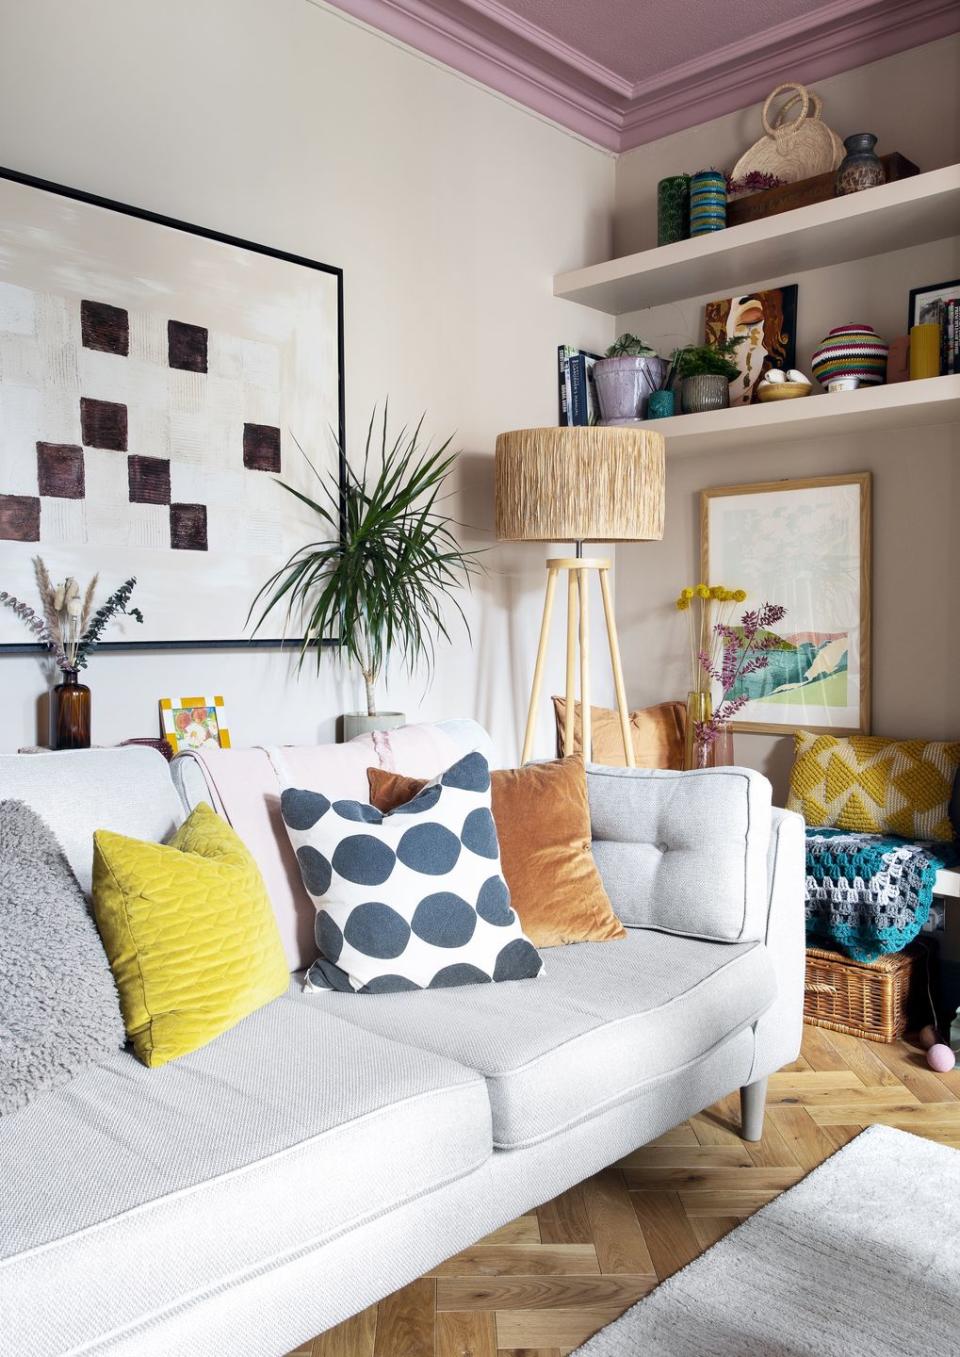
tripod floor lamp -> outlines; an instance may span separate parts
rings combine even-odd
[[[579,667],[582,753],[587,762],[591,755],[589,576],[594,570],[598,574],[626,766],[635,764],[615,618],[609,584],[610,559],[583,555],[583,542],[619,542],[661,539],[663,530],[664,502],[664,438],[657,432],[632,428],[595,426],[523,429],[499,435],[496,446],[496,533],[500,541],[575,542],[575,555],[548,559],[546,592],[521,760],[525,764],[531,756],[557,583],[563,571],[567,576],[567,602],[564,754],[574,751],[575,687]]]

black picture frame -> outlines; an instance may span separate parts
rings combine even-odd
[[[346,411],[344,357],[344,285],[342,268],[249,240],[55,182],[7,167],[0,166],[0,179],[118,213],[133,218],[330,275],[336,279],[338,391],[337,395],[339,496],[341,532],[345,523],[346,467]],[[253,636],[221,640],[199,639],[138,641],[130,640],[99,642],[97,650],[121,652],[187,650],[206,651],[225,650],[276,649],[297,644],[298,637],[267,638]],[[0,642],[0,655],[44,654],[47,648],[41,644],[28,642]],[[339,646],[338,638],[327,638],[322,643],[325,648]]]
[[[932,297],[953,291],[960,292],[960,279],[956,279],[912,289],[909,291],[907,333],[918,322],[916,318],[919,298],[928,294]]]

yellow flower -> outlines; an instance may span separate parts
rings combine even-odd
[[[738,589],[733,592],[733,598],[736,602],[741,603],[745,601],[747,597],[746,591],[742,589]]]
[[[689,587],[684,587],[681,591],[680,598],[690,601],[694,596],[694,589]]]
[[[710,591],[712,598],[717,601],[724,601],[727,592],[724,587],[719,585],[717,586],[713,586]]]
[[[676,601],[675,606],[678,611],[684,611],[689,609],[690,604],[689,599],[681,595]]]
[[[696,587],[695,594],[700,598],[706,600],[711,597],[711,592],[709,586],[704,583],[699,583]]]

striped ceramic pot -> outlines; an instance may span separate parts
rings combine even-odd
[[[842,378],[857,378],[860,385],[885,383],[889,345],[871,327],[861,324],[849,324],[833,328],[813,353],[811,366],[814,376],[825,386]]]
[[[690,184],[690,233],[692,237],[722,229],[726,226],[726,208],[727,196],[725,175],[717,170],[711,169],[698,172],[692,176]]]

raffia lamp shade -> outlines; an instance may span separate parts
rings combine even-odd
[[[500,540],[555,542],[657,540],[662,538],[664,511],[664,437],[656,431],[617,427],[535,427],[502,433],[497,437],[495,474],[496,534]]]

